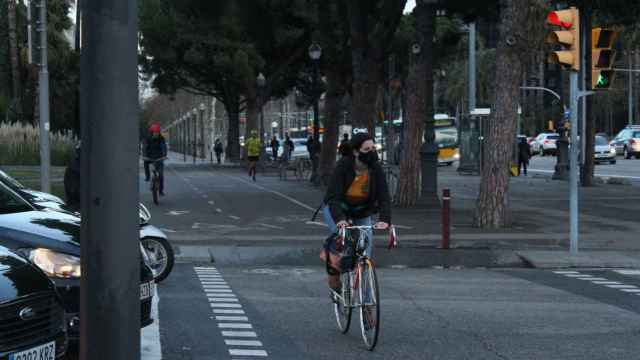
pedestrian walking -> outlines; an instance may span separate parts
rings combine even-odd
[[[294,151],[295,146],[293,142],[290,138],[288,134],[289,133],[285,134],[284,149],[282,150],[287,151],[288,151],[288,159],[291,159],[292,152]]]
[[[339,153],[341,157],[350,156],[351,152],[351,148],[350,144],[349,135],[350,134],[347,133],[343,134],[343,138],[339,146]]]
[[[270,145],[271,145],[272,153],[273,160],[276,161],[278,158],[278,152],[280,145],[280,144],[278,140],[275,135],[273,135]]]
[[[518,176],[520,176],[522,168],[525,176],[527,176],[527,169],[531,155],[531,149],[528,143],[526,138],[520,138],[518,145]]]
[[[219,138],[215,140],[214,147],[214,151],[216,155],[218,165],[219,164],[221,164],[221,156],[224,150],[223,149],[224,147],[222,142]]]
[[[257,163],[259,159],[262,146],[260,139],[257,138],[257,131],[252,129],[251,133],[251,137],[247,140],[245,144],[247,151],[247,157],[249,164],[249,176],[252,177],[253,181],[256,181],[256,171]]]

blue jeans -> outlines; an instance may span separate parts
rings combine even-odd
[[[331,234],[336,233],[337,231],[337,226],[332,216],[328,205],[324,205],[322,209],[324,220],[328,227]],[[367,233],[368,239],[369,239],[365,253],[368,257],[371,257],[373,246],[373,230],[368,228]],[[370,216],[364,218],[356,219],[352,219],[354,224],[360,226],[372,226],[372,219]]]

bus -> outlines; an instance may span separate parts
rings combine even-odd
[[[434,123],[435,141],[438,148],[438,163],[441,165],[451,166],[454,162],[459,160],[460,157],[459,152],[459,139],[456,118],[452,117],[447,114],[434,114]]]

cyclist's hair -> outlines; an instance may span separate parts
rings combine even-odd
[[[362,132],[364,133],[358,133],[353,135],[350,145],[351,145],[351,148],[357,151],[360,149],[363,143],[369,140],[373,140],[373,138],[367,133]]]

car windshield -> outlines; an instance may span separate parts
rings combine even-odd
[[[441,147],[452,147],[457,145],[458,139],[458,135],[456,127],[446,127],[444,128],[439,128],[435,129],[435,142]]]
[[[640,138],[640,131],[635,131],[634,133],[633,131],[632,137],[635,138]]]
[[[25,187],[19,182],[4,172],[4,171],[0,170],[0,182],[4,183],[8,186],[14,189],[24,189]]]
[[[13,213],[26,212],[34,209],[28,203],[18,196],[11,190],[5,186],[0,184],[0,214],[9,214]]]
[[[601,136],[596,136],[595,139],[595,145],[599,146],[604,145],[608,145],[607,139]]]
[[[549,135],[548,134],[547,139],[551,140],[555,140],[559,139],[559,135],[555,134],[553,135]]]

